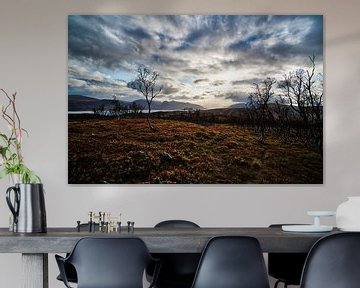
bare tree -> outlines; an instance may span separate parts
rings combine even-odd
[[[313,144],[318,148],[321,155],[323,154],[323,75],[315,73],[316,64],[315,63],[315,56],[310,56],[310,68],[306,71],[305,82],[305,86],[307,98],[308,105],[310,111],[308,112],[310,121],[310,128],[312,139]]]
[[[124,104],[123,106],[119,100],[118,100],[116,96],[113,96],[113,98],[112,102],[113,106],[109,109],[109,115],[118,118],[116,119],[121,119],[121,117],[125,114],[124,111]]]
[[[291,109],[285,97],[281,96],[280,95],[276,101],[275,100],[276,105],[277,121],[276,129],[282,142],[285,143],[289,143],[290,141],[291,128],[290,121],[291,113],[290,109]]]
[[[100,105],[96,107],[95,106],[92,110],[94,114],[96,117],[100,116],[104,116],[105,114],[105,105],[103,104],[101,105]]]
[[[307,110],[308,105],[307,101],[305,84],[305,73],[306,73],[303,69],[299,69],[294,72],[290,72],[284,75],[284,80],[279,83],[279,87],[283,89],[284,95],[289,102],[292,109],[301,117],[304,124],[304,127],[308,127],[309,121]]]
[[[269,114],[268,104],[272,97],[274,93],[272,90],[273,86],[277,81],[273,78],[267,78],[259,84],[254,82],[254,92],[250,93],[249,98],[249,105],[255,113],[254,117],[256,122],[258,133],[259,133],[258,138],[258,142],[263,143],[265,142],[265,133],[267,121]]]
[[[141,93],[145,97],[148,107],[148,113],[147,118],[149,129],[154,130],[154,128],[151,123],[150,120],[151,106],[153,99],[161,93],[163,87],[161,85],[157,85],[157,81],[159,77],[159,73],[151,70],[144,65],[139,65],[137,69],[137,74],[138,72],[137,78],[133,81],[128,83],[128,87],[136,90]]]
[[[137,102],[132,102],[129,106],[130,114],[131,112],[134,117],[137,115],[138,115],[142,113],[142,110],[144,110],[145,106],[144,106],[140,104],[135,103]]]
[[[315,75],[315,70],[316,66],[315,61],[315,56],[309,56],[311,68],[308,70],[306,70],[305,83],[305,88],[307,93],[308,101],[310,105],[312,112],[311,117],[315,117],[315,121],[322,121],[322,117],[323,95],[323,79],[322,74]]]
[[[298,114],[302,120],[305,143],[317,145],[322,154],[322,147],[323,129],[322,125],[323,117],[323,79],[322,74],[316,74],[315,56],[310,56],[310,68],[306,69],[299,69],[294,72],[290,72],[284,76],[284,80],[279,83],[279,87],[283,90],[284,96],[288,101],[292,110]]]

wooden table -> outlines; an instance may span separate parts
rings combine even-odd
[[[263,252],[293,252],[297,253],[304,252],[308,252],[314,243],[321,237],[338,232],[324,233],[291,233],[281,231],[281,228],[199,228],[176,229],[158,228],[135,228],[135,231],[130,233],[125,229],[120,233],[116,232],[108,233],[83,231],[79,232],[74,228],[49,228],[47,233],[21,234],[9,232],[6,228],[0,228],[0,253],[22,253],[22,259],[24,288],[48,288],[48,253],[63,253],[70,252],[77,241],[83,237],[139,237],[145,242],[148,248],[151,253],[201,253],[208,240],[214,236],[227,235],[244,235],[254,237],[258,239],[262,248]]]

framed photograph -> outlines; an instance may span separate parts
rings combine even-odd
[[[69,15],[68,21],[68,184],[323,184],[323,113],[324,105],[323,82],[323,16],[318,15],[134,15]]]

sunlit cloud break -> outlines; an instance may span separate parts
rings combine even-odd
[[[219,16],[215,15],[105,16],[74,15],[68,17],[68,94],[88,96],[103,99],[112,99],[115,95],[119,100],[132,101],[143,98],[139,93],[128,87],[127,83],[135,79],[138,65],[144,65],[160,73],[159,83],[163,85],[163,91],[156,99],[160,101],[172,100],[197,104],[207,108],[226,107],[246,100],[246,95],[252,91],[252,84],[268,77],[282,78],[284,74],[308,65],[309,56],[315,55],[318,72],[322,73],[323,65],[323,17],[318,15],[302,16]]]

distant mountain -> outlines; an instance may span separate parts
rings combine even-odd
[[[188,110],[190,109],[197,110],[195,109],[204,110],[204,109],[205,108],[200,105],[190,103],[186,102],[170,101],[165,101],[163,102],[162,102],[159,110]]]
[[[105,99],[98,99],[86,96],[78,95],[69,95],[68,102],[68,111],[90,111],[104,104],[106,110],[112,109],[113,104],[113,100]],[[152,110],[183,110],[194,109],[192,110],[198,109],[202,110],[205,108],[199,105],[186,102],[172,101],[163,101],[165,102],[157,101],[153,101],[151,107]],[[147,108],[147,103],[145,99],[141,99],[131,102],[119,101],[124,105],[128,105],[134,103],[138,105],[143,106],[145,111]]]
[[[78,95],[69,95],[68,98],[68,111],[92,111],[94,107],[95,108],[100,107],[98,106],[104,105],[106,110],[111,109],[109,108],[113,106],[112,101],[113,100],[102,99],[98,99],[86,96]]]
[[[196,110],[196,109],[205,110],[203,109],[205,108],[200,105],[194,104],[188,102],[170,101],[162,101],[164,102],[158,101],[153,101],[151,105],[151,109],[154,110],[185,110],[191,109]],[[147,109],[147,103],[145,99],[141,99],[133,101],[137,104],[143,106]]]
[[[239,102],[241,103],[232,104],[234,105],[229,106],[229,108],[246,108],[247,103],[243,102]]]
[[[245,102],[240,102],[235,104],[234,104],[228,107],[229,108],[247,108],[247,103]],[[269,109],[276,109],[278,106],[278,104],[271,102],[270,101],[267,105]],[[280,106],[285,106],[282,104],[280,104]]]

